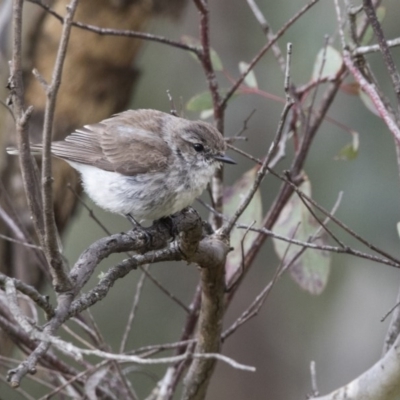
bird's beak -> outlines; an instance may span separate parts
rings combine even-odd
[[[233,159],[226,155],[214,155],[214,159],[215,159],[222,162],[229,164],[236,164],[236,160],[235,162]]]

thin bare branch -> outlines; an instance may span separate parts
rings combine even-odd
[[[38,306],[42,308],[45,312],[48,320],[54,316],[54,309],[50,303],[48,297],[42,295],[33,287],[17,279],[10,278],[5,275],[0,273],[0,283],[5,286],[7,279],[13,279],[15,287],[18,291],[24,294],[34,301]]]
[[[360,258],[367,259],[372,261],[390,266],[396,268],[400,268],[400,262],[395,262],[389,259],[380,257],[366,253],[360,251],[349,247],[339,247],[326,245],[322,245],[316,244],[309,242],[305,242],[294,239],[290,239],[286,237],[273,232],[265,228],[255,228],[244,225],[238,224],[237,227],[241,229],[248,229],[255,232],[262,233],[269,236],[280,240],[298,245],[304,247],[323,251],[352,255]]]
[[[301,193],[301,196],[325,215],[328,217],[340,227],[367,247],[386,258],[392,261],[394,265],[392,266],[396,266],[400,264],[400,260],[381,249],[371,243],[358,234],[354,231],[332,214],[306,194],[300,191],[294,183],[278,174],[274,170],[270,169],[269,171],[271,174],[288,183],[291,188],[298,193]]]
[[[291,108],[294,104],[289,94],[290,63],[291,57],[292,46],[289,42],[287,49],[287,58],[285,78],[284,84],[287,95],[286,100],[279,122],[275,137],[265,158],[260,168],[257,172],[257,176],[252,186],[244,197],[237,209],[228,222],[224,224],[221,231],[222,235],[228,236],[239,218],[249,204],[268,170],[268,165],[278,146],[281,140],[285,122],[288,114]]]
[[[121,342],[120,347],[120,353],[123,353],[125,350],[126,344],[131,330],[136,313],[139,303],[141,293],[146,276],[144,272],[143,272],[136,286],[135,296],[134,297],[131,310],[128,319]],[[148,271],[148,265],[143,266],[144,270]]]
[[[379,44],[373,44],[375,45],[370,45],[362,46],[355,48],[352,52],[352,56],[364,55],[369,53],[373,53],[378,52],[381,50]],[[395,38],[397,39],[388,40],[386,41],[387,45],[390,49],[392,47],[396,47],[400,46],[400,38]]]
[[[315,4],[320,0],[312,0],[301,9],[291,18],[284,24],[282,28],[277,31],[277,32],[250,62],[247,68],[232,86],[226,94],[222,100],[221,105],[222,108],[225,108],[229,100],[242,83],[246,77],[264,55],[291,26],[306,12]]]
[[[25,111],[24,104],[24,90],[22,72],[22,16],[23,0],[13,0],[13,32],[12,55],[12,60],[10,64],[10,76],[8,84],[10,91],[10,96],[14,114],[16,121],[17,141],[17,145],[20,156],[19,158],[23,183],[35,229],[40,243],[43,244],[44,232],[44,224],[42,214],[42,203],[38,180],[36,164],[30,152],[30,148],[28,130],[28,122],[33,109],[29,106]]]
[[[51,146],[53,122],[58,91],[61,84],[61,78],[71,30],[73,17],[78,5],[78,0],[72,0],[67,7],[67,13],[63,20],[63,29],[54,67],[51,81],[46,91],[47,99],[45,109],[43,131],[42,172],[41,170],[44,225],[45,234],[44,239],[44,250],[50,266],[54,285],[57,292],[65,292],[72,289],[72,284],[68,277],[65,265],[60,253],[58,245],[58,231],[55,223],[52,186]]]
[[[188,51],[198,55],[199,51],[198,47],[189,45],[182,42],[176,41],[160,36],[144,32],[140,32],[129,30],[124,30],[107,28],[103,28],[96,26],[76,21],[73,21],[71,25],[80,29],[89,31],[99,35],[106,36],[117,36],[128,37],[150,41],[151,41],[171,46],[180,49]],[[57,13],[44,3],[40,0],[26,0],[32,3],[36,4],[47,11],[49,14],[53,16],[61,22],[63,22],[63,17]]]
[[[98,350],[91,350],[78,348],[70,343],[64,342],[65,350],[62,351],[65,353],[79,354],[81,355],[96,356],[104,359],[130,362],[142,365],[166,364],[179,362],[188,358],[199,359],[210,359],[210,358],[222,361],[234,368],[245,371],[255,372],[255,368],[247,365],[241,364],[228,357],[218,353],[204,353],[200,354],[196,353],[191,354],[187,353],[181,355],[154,359],[138,357],[134,355],[116,354]],[[60,350],[62,341],[57,341],[57,345]]]
[[[262,30],[269,41],[271,41],[274,39],[274,35],[268,22],[258,6],[254,0],[246,0],[250,8],[258,22]],[[275,42],[272,46],[272,50],[277,61],[280,67],[282,72],[285,73],[285,60],[278,44]]]

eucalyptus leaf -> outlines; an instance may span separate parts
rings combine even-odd
[[[301,288],[312,294],[317,295],[321,293],[326,286],[329,275],[331,258],[329,252],[307,248],[301,255],[296,258],[290,268],[290,275]],[[319,223],[314,218],[295,192],[286,204],[274,226],[274,232],[283,236],[305,242],[309,241],[311,237],[315,234],[320,227]],[[292,244],[273,238],[274,247],[279,259],[286,263],[294,259],[303,248],[302,246]],[[313,244],[320,245],[326,244],[326,233],[322,229],[317,238],[312,241]],[[307,177],[300,187],[300,190],[311,197],[311,185]]]
[[[359,135],[356,131],[351,131],[352,137],[352,142],[344,146],[339,152],[335,159],[340,160],[345,160],[349,161],[354,159],[358,156],[359,148]]]
[[[213,104],[210,92],[209,91],[205,91],[194,96],[187,102],[186,107],[188,110],[193,111],[201,111],[208,110],[213,108]]]
[[[222,71],[223,69],[223,65],[221,60],[217,52],[212,48],[210,48],[210,57],[211,61],[214,71]],[[182,42],[188,45],[194,46],[200,49],[202,48],[201,43],[198,39],[190,36],[184,35],[181,39]],[[189,53],[195,60],[199,62],[199,60],[197,56],[193,52],[189,52]]]
[[[252,88],[258,88],[258,85],[257,80],[255,75],[254,70],[251,70],[246,76],[244,80],[244,81],[246,84],[248,86]],[[248,63],[241,61],[239,64],[239,69],[242,74],[248,69],[249,65]]]
[[[329,45],[320,50],[317,55],[313,68],[312,79],[315,80],[321,79],[333,76],[337,74],[340,70],[343,64],[343,60],[341,55],[335,48]]]
[[[186,109],[190,111],[207,111],[213,109],[213,103],[210,91],[204,91],[192,97],[186,104]],[[220,92],[221,96],[223,96],[227,93],[227,89],[221,89]],[[229,101],[230,101],[238,96],[237,91],[230,97]],[[209,117],[208,112],[206,112],[207,117]]]

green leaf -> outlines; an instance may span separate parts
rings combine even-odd
[[[221,60],[217,52],[212,48],[210,48],[210,57],[211,61],[214,71],[222,71],[223,69],[223,65]],[[202,49],[201,42],[196,38],[189,36],[185,35],[181,37],[181,41],[186,44],[189,45],[197,47],[198,49]],[[192,57],[197,61],[199,62],[198,58],[193,52],[189,52]]]
[[[251,70],[247,75],[244,80],[244,81],[246,84],[248,86],[252,88],[258,88],[258,84],[255,75],[254,70]],[[248,69],[249,65],[248,63],[241,61],[239,64],[239,69],[242,74]]]
[[[242,260],[242,248],[245,255],[252,245],[258,233],[239,229],[234,228],[231,235],[230,243],[234,250],[229,253],[227,257],[226,268],[226,276],[227,282],[241,268]],[[243,196],[246,195],[255,180],[258,169],[257,166],[244,173],[233,185],[224,189],[224,214],[231,216],[234,214],[242,200]],[[246,209],[240,217],[238,223],[249,225],[255,223],[260,223],[262,219],[262,205],[261,194],[258,189],[254,196]]]
[[[343,60],[341,54],[332,46],[328,45],[320,50],[317,55],[313,70],[312,77],[313,80],[316,80],[336,75],[340,70],[343,64]]]
[[[194,96],[186,103],[186,109],[190,111],[199,111],[203,112],[206,111],[207,118],[210,116],[207,111],[213,109],[213,104],[211,95],[209,91],[205,91]],[[220,89],[220,95],[223,96],[227,93],[227,89]],[[230,97],[229,101],[230,101],[239,95],[237,92]]]
[[[330,269],[330,262],[331,258],[329,252],[318,250],[308,248],[294,261],[290,268],[290,272],[291,276],[300,287],[312,294],[318,295],[323,291],[327,283]],[[274,232],[283,236],[305,242],[309,241],[310,237],[315,234],[320,226],[318,222],[313,217],[295,192],[289,200],[283,209],[274,227]],[[278,256],[284,263],[288,262],[294,258],[303,247],[282,241],[274,238],[273,242],[275,250]],[[326,244],[326,232],[321,229],[317,238],[312,241],[313,244],[320,245]],[[300,187],[300,190],[311,197],[311,185],[307,177]]]
[[[350,131],[350,132],[352,136],[352,142],[346,145],[340,150],[338,154],[335,158],[337,160],[344,160],[349,161],[354,159],[358,156],[359,144],[359,137],[358,133],[354,131]]]
[[[211,109],[213,108],[213,104],[211,95],[209,91],[207,91],[198,94],[191,98],[186,105],[186,108],[191,111],[202,111],[206,110]]]

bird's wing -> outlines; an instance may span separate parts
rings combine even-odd
[[[115,116],[111,119],[103,121],[106,126],[100,139],[100,144],[107,161],[112,163],[115,171],[125,175],[133,175],[152,172],[160,172],[168,167],[171,150],[161,134],[163,117],[167,114],[152,110],[142,110],[138,111],[130,110]]]
[[[89,125],[75,131],[63,141],[52,143],[52,153],[59,158],[84,164],[93,165],[103,170],[114,171],[130,176],[150,172],[162,171],[168,166],[171,153],[169,146],[162,138],[159,133],[162,128],[162,114],[151,110],[144,113],[140,113],[131,110],[117,115],[100,123]]]

